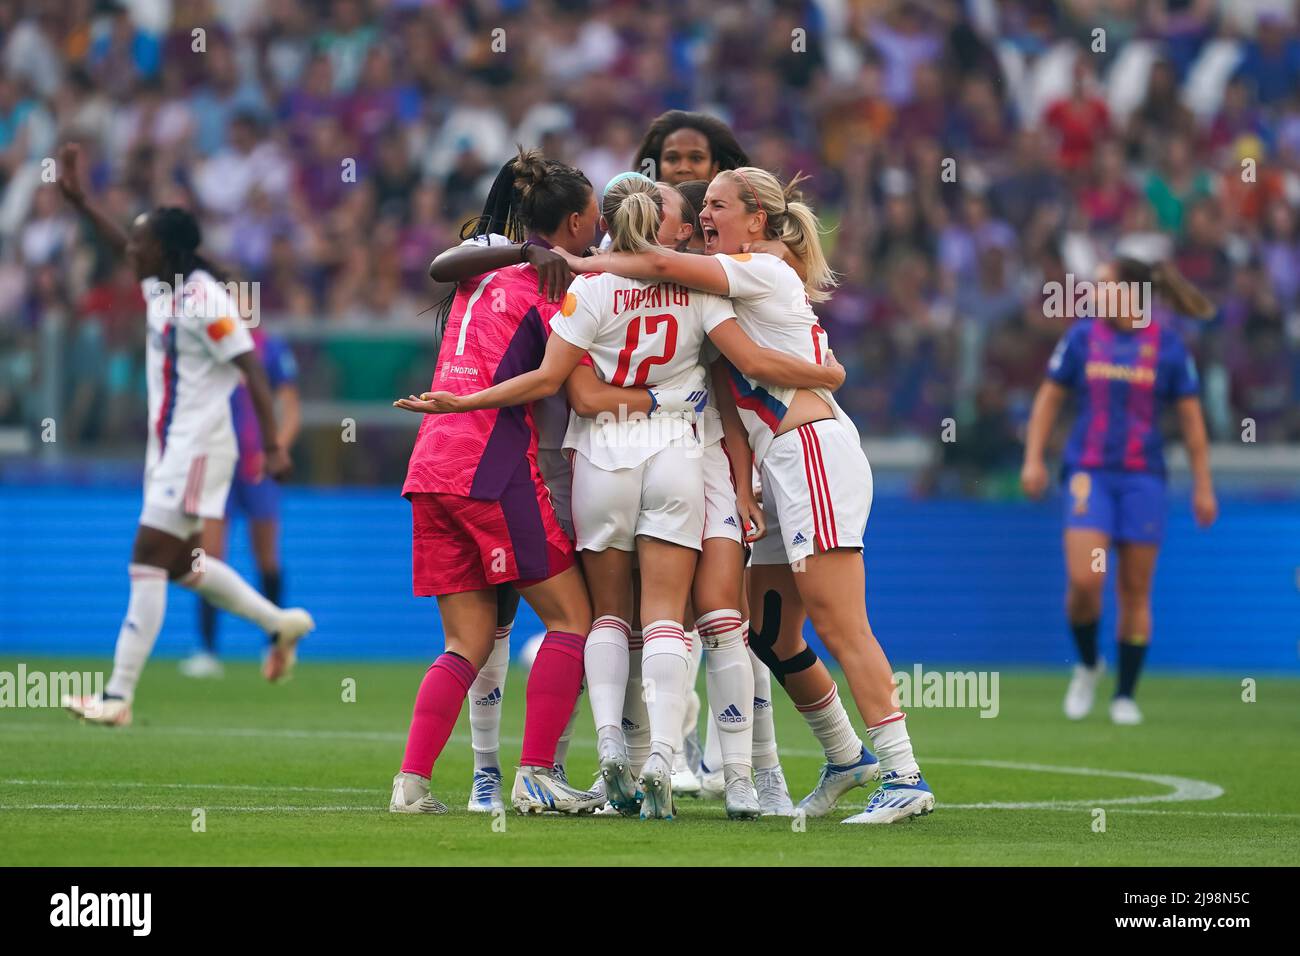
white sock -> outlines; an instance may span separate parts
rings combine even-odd
[[[706,679],[712,719],[717,723],[723,767],[738,769],[747,775],[752,768],[752,745],[754,688],[753,671],[745,645],[746,633],[739,610],[725,609],[706,613],[697,620],[697,631],[709,650]]]
[[[476,676],[467,693],[472,745],[476,771],[490,767],[500,769],[499,746],[502,703],[510,656],[509,638],[511,625],[497,627],[494,646],[486,662]]]
[[[919,766],[914,756],[905,724],[905,713],[895,712],[878,723],[868,728],[868,734],[872,743],[872,748],[880,761],[882,773],[896,772],[905,775],[919,772]]]
[[[838,694],[838,688],[833,685],[830,691],[819,701],[810,705],[796,705],[823,749],[829,763],[842,765],[857,762],[863,745],[852,725]]]
[[[718,700],[714,695],[713,689],[705,683],[708,694],[709,716],[706,722],[704,748],[702,763],[702,769],[706,772],[716,772],[722,770],[722,756],[719,732],[715,715],[719,709]]]
[[[126,615],[120,628],[115,650],[113,671],[106,686],[106,693],[129,701],[133,698],[136,686],[161,628],[166,607],[168,576],[164,569],[146,565],[131,563],[128,567],[130,579],[130,595]]]
[[[642,667],[642,631],[633,629],[630,640],[629,673],[624,701],[623,728],[629,765],[633,775],[638,775],[650,752],[650,724],[645,698]]]
[[[701,703],[697,688],[698,676],[704,648],[696,631],[690,630],[684,632],[691,650],[691,657],[688,666],[686,704],[683,722],[683,738],[689,737],[694,732],[698,732],[699,718]]]
[[[681,749],[683,718],[686,706],[687,680],[691,652],[681,622],[663,619],[644,626],[642,671],[646,689],[646,702],[651,731],[651,755],[663,758],[671,768],[674,753]]]
[[[750,649],[749,654],[752,672],[754,677],[754,695],[753,740],[752,747],[754,767],[758,769],[769,769],[779,766],[779,757],[777,747],[771,688],[771,672],[761,660]]]
[[[599,752],[604,753],[607,746],[616,746],[625,751],[626,745],[621,727],[625,690],[627,685],[630,627],[627,622],[611,615],[604,615],[595,620],[585,645],[584,658],[585,674],[597,735]]]
[[[203,570],[191,572],[179,581],[181,585],[199,594],[216,607],[256,624],[269,634],[273,634],[279,625],[281,610],[242,578],[235,570],[219,559],[209,556],[203,556]]]
[[[581,704],[580,700],[575,702],[574,709],[557,743],[555,754],[555,765],[561,767],[565,766],[568,751]]]

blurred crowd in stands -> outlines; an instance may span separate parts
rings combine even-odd
[[[1208,325],[1157,312],[1157,321],[1177,322],[1199,361],[1212,436],[1234,440],[1249,416],[1262,442],[1300,439],[1300,34],[1295,0],[658,0],[34,0],[11,0],[0,7],[0,424],[40,421],[42,325],[57,322],[65,435],[88,449],[143,442],[142,303],[131,273],[97,246],[49,182],[49,161],[64,140],[81,142],[91,192],[123,221],[156,204],[181,204],[200,212],[208,254],[240,278],[257,281],[267,327],[417,323],[430,298],[426,265],[480,208],[490,179],[518,141],[581,167],[598,188],[630,164],[647,122],[668,108],[706,110],[729,122],[754,163],[785,175],[812,174],[805,193],[822,215],[842,288],[820,311],[839,360],[850,370],[841,400],[865,435],[938,438],[942,418],[953,416],[972,438],[949,449],[950,463],[975,475],[1016,463],[1021,424],[1054,343],[1071,319],[1043,315],[1043,283],[1090,275],[1123,235],[1153,242],[1221,306]],[[348,388],[350,369],[341,347],[305,360],[305,398],[383,397],[426,384],[432,361],[416,340],[403,342],[372,386]]]

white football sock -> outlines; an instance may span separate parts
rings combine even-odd
[[[627,683],[630,627],[627,622],[611,615],[604,615],[595,620],[585,645],[584,657],[585,675],[597,734],[598,750],[603,754],[609,745],[625,751],[626,745],[621,727],[625,691]]]
[[[686,707],[683,722],[683,738],[689,737],[692,732],[698,732],[699,718],[701,703],[697,688],[698,676],[704,648],[696,631],[684,630],[691,652],[687,680]]]
[[[706,682],[706,688],[708,695],[709,714],[706,722],[704,748],[702,763],[702,769],[707,772],[716,772],[722,770],[722,757],[720,741],[720,735],[714,715],[718,709],[718,701],[713,695],[712,687],[708,687]]]
[[[833,685],[830,691],[819,701],[813,704],[796,707],[807,722],[814,735],[823,748],[828,762],[833,764],[844,765],[856,762],[860,756],[863,745],[852,725],[838,694],[838,688]]]
[[[504,688],[507,676],[510,657],[509,637],[511,625],[497,626],[494,646],[486,662],[476,676],[467,693],[472,746],[476,771],[490,767],[500,769],[499,752],[500,727]]]
[[[896,772],[905,775],[919,772],[919,766],[914,756],[905,724],[905,713],[895,712],[878,723],[868,728],[873,750],[880,761],[882,773]]]
[[[745,645],[745,633],[740,613],[730,608],[705,613],[697,620],[697,630],[708,651],[708,662],[706,678],[712,720],[716,721],[724,767],[737,769],[747,775],[752,768],[752,745],[754,688],[753,670]]]
[[[146,565],[131,563],[128,567],[130,579],[130,594],[127,612],[120,628],[115,650],[113,670],[105,689],[107,694],[117,696],[129,701],[133,698],[136,686],[161,628],[166,607],[168,576],[164,569]]]
[[[643,628],[644,639],[642,661],[642,670],[646,691],[646,702],[651,731],[651,754],[659,756],[671,767],[674,753],[681,749],[683,718],[686,706],[686,680],[689,669],[690,651],[681,622],[664,619],[650,623]]]
[[[203,556],[203,571],[193,571],[177,582],[202,596],[216,607],[256,624],[269,634],[273,634],[279,626],[281,610],[242,578],[237,572],[224,562],[211,556]]]
[[[642,667],[642,631],[633,629],[630,641],[629,674],[624,701],[623,728],[629,765],[633,775],[638,775],[650,752],[650,724],[645,698]]]
[[[754,681],[754,706],[752,751],[754,767],[758,769],[768,769],[780,766],[776,737],[771,684],[771,672],[751,649],[749,654]]]

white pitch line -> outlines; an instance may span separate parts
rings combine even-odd
[[[236,784],[204,783],[155,783],[132,781],[75,781],[20,779],[0,779],[0,785],[70,787],[119,788],[156,788],[190,790],[209,790],[263,792],[288,792],[373,795],[386,792],[383,788],[334,788],[303,786],[267,786]]]
[[[97,811],[189,812],[195,808],[167,805],[99,804],[56,803],[52,804],[0,804],[0,811]],[[387,807],[335,806],[217,806],[205,805],[201,809],[212,812],[252,813],[273,812],[344,812],[387,813]]]

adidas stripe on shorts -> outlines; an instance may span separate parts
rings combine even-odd
[[[703,539],[716,538],[727,538],[743,544],[739,515],[736,506],[736,493],[729,462],[722,441],[703,448],[702,464],[704,475],[705,511]]]
[[[185,539],[201,529],[203,518],[223,518],[237,460],[234,456],[201,454],[192,456],[179,453],[171,455],[166,454],[146,473],[143,505],[139,524]]]
[[[826,419],[800,426],[774,438],[762,462],[763,509],[767,526],[765,536],[753,545],[751,564],[793,563],[813,554],[837,548],[861,548],[873,495],[873,480],[870,466],[857,438],[834,419]]]

